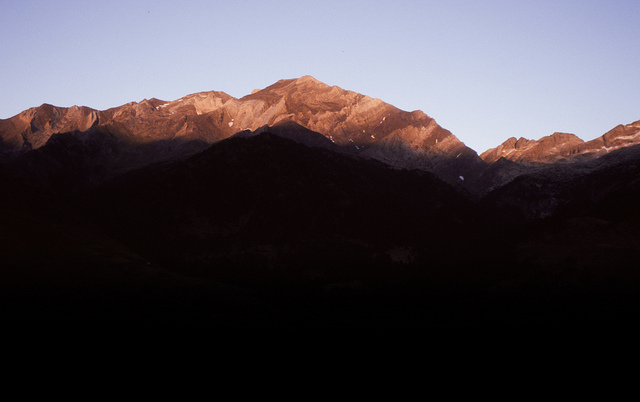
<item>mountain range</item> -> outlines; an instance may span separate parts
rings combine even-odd
[[[442,128],[431,118],[420,111],[406,112],[373,98],[324,84],[309,76],[292,80],[282,80],[270,86],[239,99],[234,98],[222,92],[206,92],[190,95],[171,102],[150,99],[102,111],[81,107],[62,108],[46,105],[30,109],[0,123],[0,151],[4,160],[13,158],[29,150],[43,147],[52,135],[63,133],[98,133],[128,147],[150,145],[155,148],[162,144],[162,150],[136,155],[134,159],[142,157],[145,163],[187,155],[244,130],[254,131],[286,122],[294,122],[312,131],[320,133],[344,151],[380,160],[394,166],[438,171],[448,180],[454,182],[461,176],[472,175],[482,163],[475,152],[468,148],[448,131]]]
[[[95,322],[90,316],[127,325],[181,320],[222,327],[311,325],[392,327],[485,326],[494,323],[524,326],[562,322],[585,325],[586,319],[620,325],[636,311],[640,249],[640,121],[618,127],[587,143],[571,134],[555,133],[539,140],[511,139],[479,155],[421,111],[405,112],[379,100],[305,77],[283,80],[238,99],[221,92],[202,92],[171,101],[152,99],[100,111],[85,107],[63,108],[45,104],[0,122],[0,238],[3,319],[55,323]]]

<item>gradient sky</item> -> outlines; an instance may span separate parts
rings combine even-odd
[[[571,132],[588,141],[618,125],[640,120],[640,0],[610,1],[500,1],[374,1],[218,1],[110,0],[106,1],[0,0],[0,118],[8,118],[27,108],[47,103],[59,106],[85,105],[101,110],[152,97],[170,101],[199,91],[220,90],[238,98],[281,79],[311,75],[324,82],[380,99],[406,111],[420,109],[479,153],[513,136],[537,139],[556,131]]]

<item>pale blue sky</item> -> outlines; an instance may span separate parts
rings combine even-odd
[[[164,1],[0,0],[0,118],[8,118],[27,108],[49,103],[59,106],[83,105],[103,109],[152,97],[171,100],[199,91],[220,90],[238,98],[283,78],[293,78],[309,74],[326,83],[372,96],[405,110],[422,110],[479,153],[513,136],[536,139],[556,131],[571,132],[588,141],[617,125],[640,120],[640,0],[578,1],[462,1],[317,1]]]

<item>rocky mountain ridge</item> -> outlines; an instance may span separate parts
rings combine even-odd
[[[491,164],[502,158],[525,164],[541,164],[578,161],[597,157],[617,149],[640,143],[640,121],[617,126],[599,138],[586,142],[570,133],[557,133],[534,140],[511,137],[499,146],[485,151],[478,158],[475,152],[421,111],[405,112],[379,100],[334,86],[327,85],[310,76],[304,76],[297,79],[285,79],[238,99],[218,90],[188,95],[173,101],[163,101],[155,98],[127,104],[102,111],[83,106],[66,108],[46,104],[26,110],[8,119],[0,120],[0,160],[8,160],[27,151],[42,147],[52,135],[77,131],[84,132],[96,127],[103,127],[120,140],[129,144],[142,144],[158,141],[201,141],[210,144],[245,130],[255,131],[262,127],[290,121],[323,135],[337,145],[351,147],[355,153],[383,161],[394,166],[437,171],[451,183],[474,172],[468,167],[483,168],[482,161]],[[444,171],[451,168],[451,160],[462,158],[466,161],[467,167],[459,163],[448,176]]]
[[[640,249],[640,180],[640,145],[633,146],[635,124],[613,130],[601,139],[606,146],[629,145],[595,157],[567,158],[565,163],[518,162],[502,157],[489,165],[421,112],[403,112],[374,99],[327,86],[310,78],[285,80],[240,99],[219,92],[194,94],[172,102],[151,99],[100,112],[87,108],[56,108],[47,104],[1,122],[3,162],[0,167],[0,317],[20,325],[27,321],[50,328],[111,320],[127,328],[152,322],[182,330],[185,321],[218,329],[236,325],[240,328],[361,325],[380,329],[462,326],[523,325],[528,329],[574,321],[592,328],[594,317],[604,324],[637,317]],[[557,134],[544,141],[545,152],[580,143],[574,135]],[[521,149],[536,149],[536,142],[521,142]]]
[[[262,127],[275,125],[287,121],[296,123],[307,129],[320,133],[336,144],[364,157],[373,158],[398,167],[431,170],[449,182],[461,181],[460,177],[471,177],[483,163],[475,152],[421,111],[405,112],[379,100],[334,86],[329,86],[309,76],[299,78],[282,80],[268,87],[238,99],[222,92],[205,92],[192,94],[171,102],[152,99],[135,102],[103,111],[99,111],[85,107],[60,108],[47,104],[27,110],[11,118],[0,121],[0,159],[9,160],[30,150],[40,148],[55,134],[74,132],[86,132],[92,129],[101,129],[125,145],[139,145],[162,141],[186,142],[195,141],[210,144],[245,130],[255,131]]]
[[[578,161],[595,158],[624,147],[640,144],[640,120],[626,125],[618,125],[600,137],[590,141],[585,142],[573,134],[563,133],[555,133],[537,140],[530,140],[523,138],[518,139],[511,137],[499,146],[483,152],[480,156],[486,163],[493,163],[502,158],[520,163],[531,164],[543,164]]]
[[[381,161],[395,167],[430,171],[450,184],[475,194],[484,194],[538,168],[558,163],[580,163],[622,148],[640,143],[640,121],[616,127],[599,138],[585,142],[573,134],[558,133],[535,140],[510,138],[497,147],[486,151],[479,156],[433,119],[421,111],[405,112],[377,99],[323,83],[310,76],[294,79],[285,79],[238,99],[219,91],[195,93],[173,101],[165,101],[153,98],[100,111],[86,107],[63,108],[47,104],[26,110],[8,119],[0,120],[0,162],[11,160],[43,147],[56,135],[71,135],[75,141],[101,155],[100,164],[109,167],[105,177],[160,161],[188,157],[214,143],[242,132],[258,133],[266,127],[280,126],[279,133],[302,143],[309,143],[307,130],[325,137],[329,141],[321,141],[317,135],[312,136],[317,143],[331,149]],[[504,163],[489,167],[502,158],[517,163],[508,165]]]

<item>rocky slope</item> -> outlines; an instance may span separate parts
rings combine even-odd
[[[587,144],[568,134],[556,134],[540,141],[515,141],[511,157],[488,164],[421,112],[403,112],[380,101],[304,78],[282,81],[238,100],[221,92],[197,93],[169,103],[154,99],[102,111],[44,105],[0,122],[4,163],[0,163],[0,315],[9,329],[30,323],[40,328],[120,322],[123,328],[154,322],[164,330],[184,331],[185,322],[218,328],[312,327],[343,328],[346,323],[371,329],[467,327],[495,325],[558,329],[557,323],[581,322],[589,329],[634,321],[640,308],[639,287],[640,231],[640,145],[633,146],[640,123],[620,127]],[[388,164],[432,170],[449,183],[425,171],[394,168]],[[476,193],[471,198],[461,183]]]
[[[502,158],[521,163],[530,164],[546,164],[560,162],[574,162],[598,157],[618,149],[634,145],[640,144],[640,120],[630,124],[617,126],[600,137],[590,141],[585,142],[573,134],[561,133],[555,133],[537,140],[519,139],[512,137],[497,147],[487,150],[479,156],[486,162],[491,164]]]
[[[347,278],[361,266],[422,258],[438,261],[463,257],[448,252],[449,241],[459,237],[456,230],[462,222],[471,222],[469,201],[450,187],[427,172],[392,169],[379,162],[334,152],[318,147],[308,147],[273,134],[269,131],[245,138],[235,137],[222,141],[184,161],[156,165],[126,174],[108,182],[91,193],[86,203],[90,215],[116,238],[122,239],[151,259],[183,270],[199,270],[203,276],[218,278],[222,275],[247,275],[246,281],[253,277],[281,276],[287,270],[288,280],[301,280],[312,271],[331,282]]]
[[[508,182],[523,173],[531,172],[530,167],[560,162],[577,162],[596,158],[614,150],[637,144],[640,140],[640,121],[613,129],[599,138],[585,142],[572,134],[558,133],[536,140],[510,138],[498,147],[486,151],[480,157],[422,111],[406,112],[371,97],[325,84],[307,75],[300,78],[281,80],[270,86],[238,99],[222,92],[212,91],[192,94],[170,102],[156,99],[144,100],[101,111],[83,107],[63,108],[45,104],[0,121],[0,162],[14,159],[32,150],[41,148],[56,134],[72,135],[76,141],[100,154],[98,171],[105,167],[105,177],[160,161],[182,159],[202,150],[211,144],[240,132],[259,132],[266,127],[294,123],[329,140],[323,142],[326,147],[379,160],[396,167],[415,168],[432,172],[449,183],[481,195]],[[490,168],[486,167],[502,158],[519,163],[506,169],[504,164]],[[308,132],[299,129],[294,139],[307,144]],[[96,174],[92,180],[101,179]]]
[[[103,111],[82,107],[63,108],[45,105],[25,111],[9,119],[0,121],[0,159],[7,160],[43,146],[54,134],[73,132],[80,138],[85,132],[98,130],[128,147],[169,141],[175,145],[193,141],[210,144],[245,130],[255,131],[263,127],[286,122],[294,122],[310,130],[320,133],[337,145],[362,156],[377,159],[397,167],[431,170],[449,182],[464,184],[464,179],[475,175],[479,167],[484,165],[475,152],[421,111],[405,112],[379,100],[334,86],[328,86],[309,76],[296,79],[281,80],[270,86],[239,99],[234,98],[222,92],[206,92],[194,94],[169,102],[152,99],[135,102]],[[168,151],[160,154],[140,155],[139,158],[151,161],[175,157]],[[203,149],[195,146],[194,151]]]

